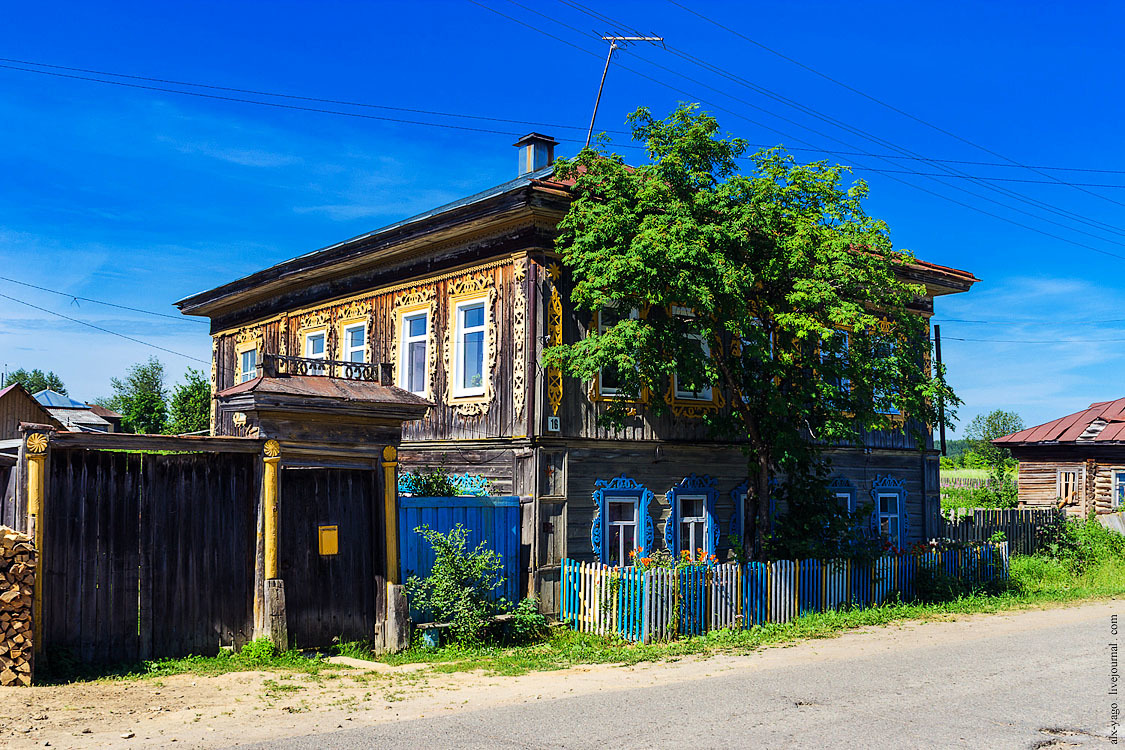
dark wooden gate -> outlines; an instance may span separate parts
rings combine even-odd
[[[282,471],[279,510],[279,573],[285,584],[288,634],[290,645],[300,648],[326,647],[334,641],[369,640],[373,637],[384,589],[384,553],[380,523],[381,514],[375,511],[379,496],[377,471],[371,470],[285,467]],[[319,532],[325,526],[335,526],[337,530],[337,554],[320,555]]]
[[[218,652],[220,645],[242,645],[251,635],[256,496],[258,492],[255,455],[208,453],[168,455],[57,448],[51,453],[45,520],[44,640],[48,653],[64,650],[79,661],[105,663]]]

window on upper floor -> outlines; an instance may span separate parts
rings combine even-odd
[[[454,370],[453,397],[479,396],[486,393],[485,350],[486,322],[486,299],[460,301],[455,305]]]
[[[675,399],[709,401],[713,400],[713,391],[711,386],[687,382],[686,378],[682,378],[677,371],[673,376],[673,384]],[[685,339],[698,347],[704,360],[710,358],[711,354],[710,347],[700,334],[694,333],[685,333]],[[688,321],[696,316],[690,308],[677,306],[673,306],[672,315]]]
[[[848,331],[838,330],[834,332],[832,340],[823,342],[820,348],[819,355],[825,380],[840,395],[833,398],[834,406],[839,406],[846,402],[847,395],[850,391],[850,381],[846,374],[850,342],[850,335]]]
[[[627,311],[615,305],[609,305],[602,308],[598,314],[598,331],[601,335],[622,320],[639,318],[639,312],[636,308],[632,308]],[[613,397],[621,395],[621,380],[619,368],[611,366],[600,369],[599,373],[598,394],[602,396]]]
[[[240,354],[240,362],[238,382],[240,383],[248,381],[257,377],[257,349],[255,347],[244,350]]]
[[[898,389],[891,385],[880,388],[876,388],[874,393],[875,411],[880,414],[889,415],[899,415],[900,411],[896,404],[898,396]],[[879,359],[886,359],[894,356],[896,347],[893,339],[888,335],[881,335],[874,343],[874,356]]]
[[[367,323],[358,323],[345,326],[343,332],[342,359],[349,362],[366,362]]]
[[[304,336],[304,358],[308,359],[321,360],[327,359],[327,335],[326,331],[321,330],[319,331],[307,332]],[[324,366],[309,366],[309,375],[322,375],[326,372]]]
[[[413,393],[424,395],[427,391],[427,358],[429,315],[427,310],[403,315],[401,319],[400,361],[399,386]]]

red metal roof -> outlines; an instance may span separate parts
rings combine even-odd
[[[1088,429],[1096,433],[1081,441],[1099,443],[1125,441],[1125,397],[1112,401],[1094,403],[1084,410],[993,440],[994,444],[1003,445],[1045,443],[1077,443],[1079,437],[1086,433]],[[1092,430],[1090,426],[1098,422]]]

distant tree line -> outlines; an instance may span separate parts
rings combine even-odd
[[[95,399],[93,403],[112,410],[122,415],[122,428],[129,432],[155,434],[182,434],[209,430],[211,401],[210,385],[203,371],[188,367],[183,380],[168,390],[164,365],[154,356],[146,361],[132,365],[123,378],[111,378],[110,384],[112,395]],[[67,389],[61,378],[52,371],[20,368],[8,374],[4,380],[4,386],[17,383],[33,394],[46,389],[68,396]]]

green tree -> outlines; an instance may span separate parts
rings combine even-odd
[[[97,402],[123,415],[122,425],[127,431],[150,434],[164,433],[168,420],[164,367],[158,359],[150,357],[147,362],[133,365],[124,379],[112,378],[110,383],[115,395],[107,399],[102,399]]]
[[[190,433],[210,429],[211,394],[210,384],[201,370],[188,367],[183,384],[178,384],[174,387],[169,406],[170,416],[170,431],[176,434]]]
[[[965,437],[969,443],[969,450],[978,456],[981,463],[995,471],[1001,469],[1010,462],[1012,455],[1008,448],[994,445],[991,441],[1024,429],[1025,425],[1021,417],[1014,412],[997,409],[985,414],[979,414],[972,419],[965,431]]]
[[[37,368],[30,370],[20,368],[9,373],[8,374],[3,385],[7,386],[16,383],[22,385],[28,392],[33,394],[46,389],[55,391],[63,395],[67,395],[67,390],[61,378],[52,371],[44,372]]]
[[[646,407],[658,413],[669,408],[660,397],[675,376],[681,389],[712,395],[725,406],[704,413],[715,435],[745,440],[752,489],[747,507],[747,553],[763,556],[771,478],[816,478],[828,504],[822,445],[859,440],[864,429],[910,429],[920,434],[937,420],[934,404],[942,397],[948,409],[959,403],[938,370],[930,373],[928,323],[913,304],[925,295],[924,287],[903,281],[900,271],[915,259],[909,252],[892,250],[887,224],[866,215],[861,204],[869,192],[862,180],[844,186],[846,168],[821,162],[801,165],[779,148],[751,154],[749,173],[741,174],[738,161],[748,149],[744,140],[719,135],[715,119],[684,104],[665,120],[657,120],[643,107],[629,117],[634,139],[646,144],[650,162],[629,168],[620,156],[589,149],[557,164],[556,178],[573,181],[572,199],[556,242],[569,275],[570,297],[576,309],[592,316],[609,307],[615,311],[603,333],[594,327],[580,340],[547,348],[544,359],[570,376],[587,381],[610,371],[625,398],[609,401],[603,420],[621,426],[644,393],[657,394]],[[888,412],[910,415],[905,422]]]

